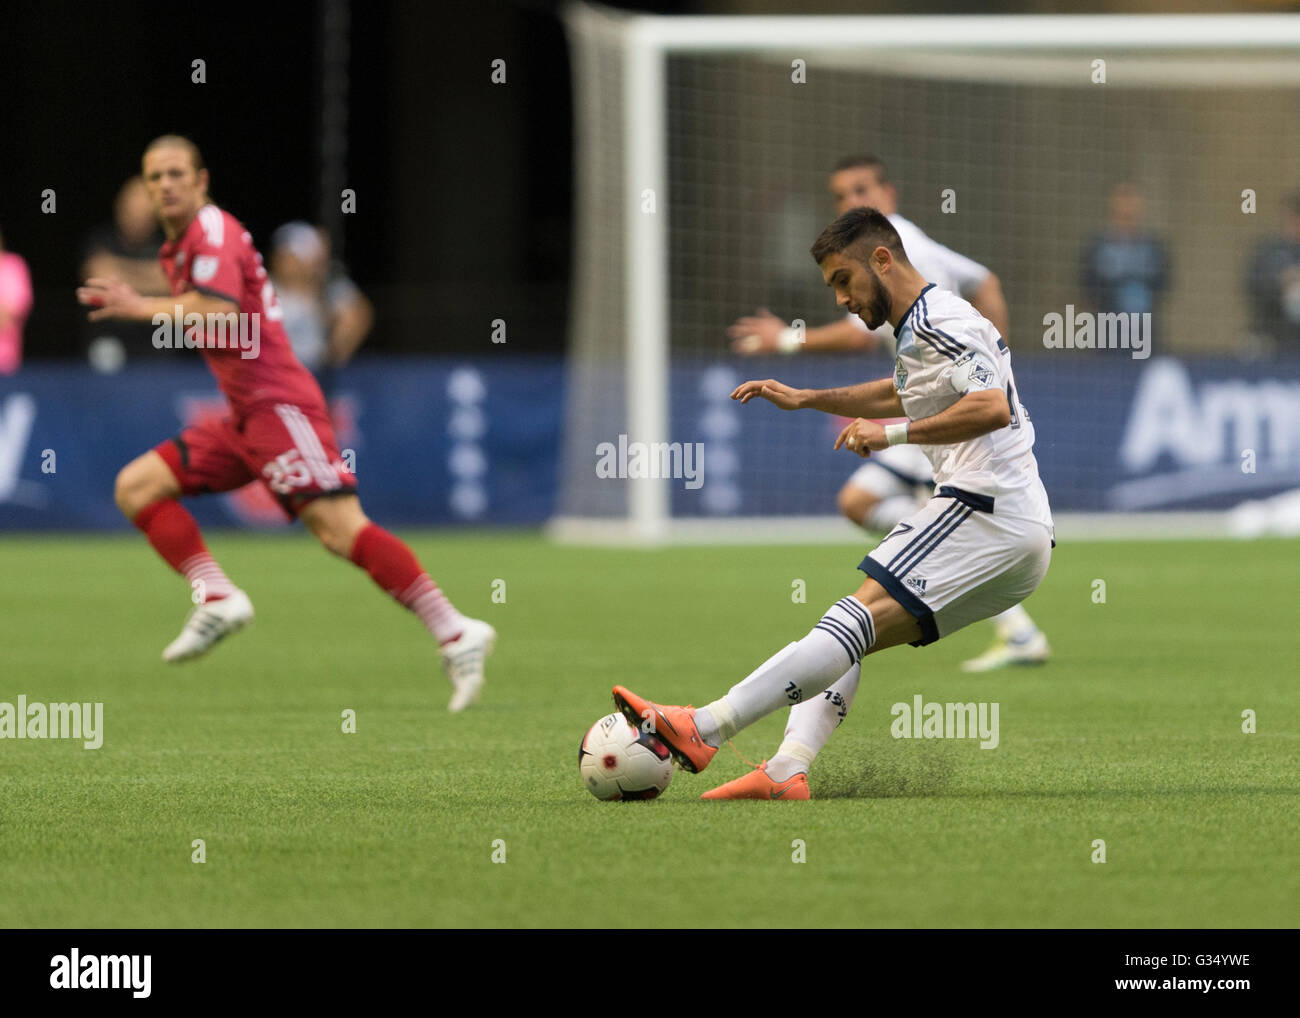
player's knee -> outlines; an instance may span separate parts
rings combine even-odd
[[[325,525],[313,530],[315,535],[326,550],[335,555],[342,557],[347,557],[351,549],[353,538],[346,535],[345,531],[338,527]]]
[[[127,517],[134,515],[130,510],[132,506],[130,484],[128,468],[123,467],[116,475],[114,485],[114,500],[118,508]]]
[[[838,492],[837,503],[840,512],[855,524],[860,524],[867,518],[872,508],[880,501],[873,494],[852,484],[847,484]]]
[[[917,619],[897,601],[875,580],[868,576],[854,596],[871,613],[876,639],[868,653],[876,652],[903,643],[909,643],[921,639],[923,634]]]
[[[138,461],[134,461],[121,469],[115,478],[114,491],[114,499],[119,509],[128,519],[132,519],[148,505],[162,497],[163,493],[145,465]]]
[[[335,555],[345,555],[348,549],[342,547],[343,542],[341,530],[335,524],[333,520],[318,514],[311,514],[303,513],[302,518],[304,523],[325,549]]]
[[[311,502],[301,515],[304,523],[327,551],[342,557],[349,557],[357,536],[369,521],[359,509],[342,500],[321,499]]]

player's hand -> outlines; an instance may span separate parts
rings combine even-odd
[[[730,347],[733,352],[745,354],[753,354],[778,351],[781,332],[787,327],[786,323],[765,308],[760,308],[755,315],[740,318],[726,330],[731,342]]]
[[[88,319],[92,321],[103,319],[132,319],[141,317],[144,300],[139,293],[127,284],[114,278],[96,277],[87,280],[76,292],[78,303],[98,309],[89,313]]]
[[[795,410],[803,407],[806,390],[793,388],[773,379],[745,381],[732,392],[731,399],[746,403],[756,397],[762,397],[783,410]]]
[[[888,447],[888,441],[883,427],[875,422],[860,418],[853,421],[840,432],[833,449],[838,450],[842,447],[864,458],[869,457],[872,451],[879,451]]]

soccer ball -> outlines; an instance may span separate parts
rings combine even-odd
[[[579,768],[581,777],[588,790],[597,798],[603,800],[638,800],[655,798],[667,788],[672,778],[672,761],[669,749],[661,740],[631,725],[620,713],[613,713],[601,719],[590,728],[579,746]]]

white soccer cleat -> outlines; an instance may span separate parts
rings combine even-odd
[[[241,589],[224,598],[194,606],[180,634],[162,653],[163,660],[174,663],[200,656],[225,636],[238,631],[251,623],[254,617],[253,607],[249,598]]]
[[[454,714],[477,702],[485,680],[484,669],[486,658],[492,653],[497,635],[495,629],[489,624],[480,620],[467,618],[465,628],[461,636],[441,649],[443,667],[453,687],[453,693],[447,709]]]
[[[1050,649],[1046,638],[1042,632],[1036,629],[1032,633],[1022,638],[1000,639],[982,655],[964,662],[961,667],[964,672],[984,672],[1008,666],[1044,664],[1050,656]]]

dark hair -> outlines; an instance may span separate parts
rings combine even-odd
[[[852,247],[863,247],[853,255],[864,261],[869,252],[880,246],[886,247],[896,260],[908,262],[899,234],[885,215],[870,207],[858,207],[845,212],[824,229],[811,248],[812,257],[819,264],[831,254],[843,252]]]
[[[866,154],[857,154],[841,158],[832,169],[832,173],[858,168],[866,168],[874,171],[878,183],[886,183],[888,179],[884,164],[877,156]]]

